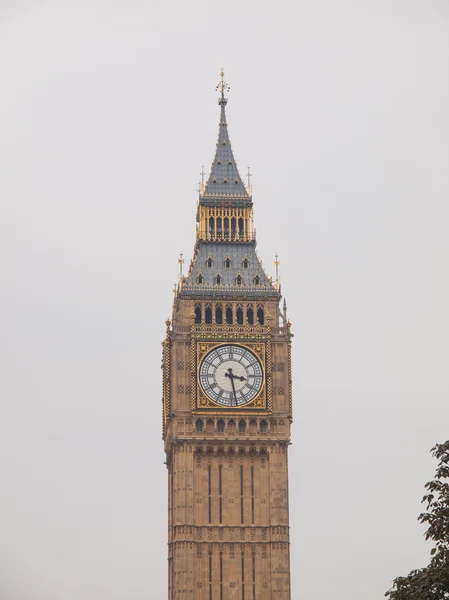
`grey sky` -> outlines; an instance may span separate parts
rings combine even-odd
[[[449,428],[449,200],[449,7],[443,0],[410,0],[235,2],[0,2],[0,242],[1,248],[0,593],[1,600],[138,600],[166,598],[166,476],[161,435],[161,346],[181,249],[189,260],[193,250],[197,183],[202,162],[208,169],[214,153],[219,112],[214,89],[223,66],[230,86],[227,121],[242,176],[251,163],[259,252],[270,275],[275,251],[280,254],[282,281],[294,330],[294,421],[290,463],[290,486],[293,599],[378,600],[394,577],[426,563],[429,549],[416,522],[424,483],[433,476],[434,464],[428,453],[433,443],[447,440]]]

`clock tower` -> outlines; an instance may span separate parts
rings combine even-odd
[[[168,600],[290,600],[288,469],[288,451],[292,413],[291,335],[285,302],[280,310],[280,285],[267,277],[257,254],[251,188],[243,184],[231,147],[226,116],[227,89],[222,72],[219,93],[220,118],[217,146],[209,177],[201,187],[197,213],[196,243],[187,276],[181,276],[175,295],[172,319],[167,321],[166,337],[163,343],[163,434],[168,474]]]

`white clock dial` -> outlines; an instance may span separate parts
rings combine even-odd
[[[215,348],[206,355],[201,363],[199,375],[201,387],[207,396],[215,402],[225,407],[237,407],[246,404],[255,398],[262,387],[263,379],[263,373],[260,361],[251,351],[244,347],[235,345],[223,345]]]

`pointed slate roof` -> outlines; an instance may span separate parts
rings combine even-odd
[[[266,274],[257,255],[253,244],[235,244],[225,243],[221,244],[201,243],[194,257],[188,274],[183,280],[179,295],[196,297],[207,296],[241,296],[273,298],[279,298],[279,293],[275,288],[273,284]],[[198,285],[198,279],[201,274],[204,283]],[[237,276],[241,277],[241,285],[236,284]],[[212,259],[212,267],[208,266],[208,259]],[[247,269],[243,265],[245,258],[247,262]],[[220,283],[216,283],[218,274],[220,278]],[[226,260],[229,260],[229,268],[226,267]]]
[[[183,278],[178,292],[180,296],[192,298],[216,298],[237,297],[257,299],[263,298],[279,300],[281,294],[266,274],[257,255],[255,239],[248,241],[208,241],[199,239],[195,247],[195,253],[187,275]],[[227,127],[225,108],[227,103],[224,93],[227,88],[221,72],[222,80],[217,89],[221,90],[219,133],[216,152],[210,175],[200,197],[200,205],[218,205],[224,203],[241,203],[251,207],[252,199],[242,181],[233,155]]]
[[[227,125],[225,108],[228,100],[224,97],[224,86],[222,86],[221,95],[219,102],[221,108],[218,139],[217,143],[215,156],[212,164],[211,171],[203,192],[202,197],[206,201],[217,201],[235,198],[237,200],[251,202],[251,198],[240,176],[235,159],[233,154]]]

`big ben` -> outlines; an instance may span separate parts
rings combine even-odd
[[[290,600],[289,506],[288,497],[288,451],[292,418],[291,325],[287,318],[285,300],[282,307],[279,282],[268,278],[257,255],[251,187],[243,182],[233,155],[226,116],[227,88],[222,72],[219,86],[219,129],[216,150],[209,177],[201,186],[196,218],[197,226],[194,252],[187,274],[180,277],[174,300],[172,319],[167,321],[166,337],[163,343],[163,434],[168,475],[168,600]]]

